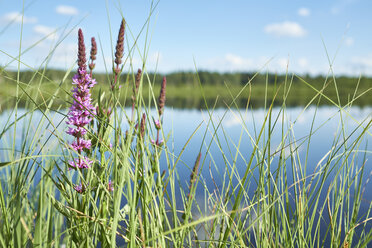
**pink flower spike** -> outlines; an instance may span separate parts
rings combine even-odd
[[[76,151],[80,151],[80,152],[84,149],[90,149],[91,147],[91,141],[89,140],[79,139],[81,140],[75,141],[71,144],[71,148],[75,150]]]
[[[161,124],[159,120],[154,120],[154,124],[156,129],[159,130],[161,129]]]
[[[86,189],[85,186],[80,183],[79,185],[75,185],[74,188],[77,192],[81,194],[82,193],[84,193]]]
[[[75,169],[79,168],[80,169],[89,168],[93,162],[89,159],[85,157],[81,157],[83,158],[78,159],[80,158],[75,158],[75,160],[73,161],[69,161],[69,164],[70,168]]]
[[[107,188],[109,192],[113,192],[114,190],[113,184],[111,180],[109,180],[108,184],[108,188]]]
[[[91,148],[91,141],[83,138],[87,132],[85,126],[90,124],[96,114],[96,110],[92,103],[90,90],[97,83],[95,79],[92,79],[91,75],[87,73],[86,62],[86,54],[85,50],[84,37],[81,29],[78,30],[78,69],[76,74],[72,78],[72,84],[75,86],[72,90],[73,102],[67,115],[67,124],[71,125],[66,133],[77,138],[70,144],[70,148],[76,151],[81,155],[83,151],[90,150]],[[80,157],[68,162],[68,166],[71,168],[89,168],[93,162],[84,157]],[[91,60],[95,60],[96,51],[93,51],[91,55]]]

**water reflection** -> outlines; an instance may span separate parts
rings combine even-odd
[[[176,109],[166,108],[163,121],[164,133],[167,139],[167,144],[176,157],[182,151],[184,146],[195,130],[199,128],[186,146],[181,157],[181,162],[177,168],[182,173],[189,173],[188,167],[192,166],[199,151],[208,152],[214,160],[215,167],[222,169],[225,162],[222,157],[222,150],[226,158],[233,159],[239,143],[240,157],[248,157],[251,152],[267,114],[266,109],[248,110],[234,110],[218,109],[213,111],[190,109]],[[278,107],[273,109],[271,119],[270,150],[273,155],[278,156],[278,151],[282,150],[284,136],[285,141],[284,151],[285,155],[289,155],[291,147],[287,145],[295,142],[298,153],[302,156],[308,153],[307,170],[312,171],[321,158],[330,150],[337,137],[343,129],[346,137],[353,133],[349,139],[350,141],[357,136],[372,117],[372,107],[353,107],[341,111],[334,107],[311,107],[305,110],[301,108],[289,108],[284,111]],[[65,111],[42,113],[38,111],[29,114],[23,109],[19,109],[17,115],[18,119],[16,132],[14,132],[14,114],[9,110],[3,112],[0,116],[0,158],[3,162],[7,157],[5,149],[11,148],[15,133],[16,149],[29,136],[29,142],[36,142],[32,139],[36,132],[42,133],[37,140],[41,145],[48,141],[48,147],[56,147],[61,143],[54,137],[58,136],[70,138],[64,135],[66,129],[65,118]],[[371,130],[367,130],[363,143],[371,142]],[[266,127],[261,139],[267,141],[269,135]],[[123,131],[128,127],[124,117],[125,113],[121,113],[123,122]],[[152,110],[149,115],[157,117],[156,111]],[[209,174],[205,168],[202,172]],[[261,142],[259,146],[264,147]],[[358,131],[353,132],[358,127]],[[130,109],[125,110],[129,113]],[[209,163],[209,159],[205,163]]]
[[[180,181],[180,186],[187,189],[192,167],[199,152],[202,151],[201,181],[205,183],[206,188],[199,184],[197,191],[198,202],[203,205],[206,189],[210,192],[218,191],[226,181],[224,174],[234,168],[238,173],[231,179],[234,186],[238,184],[247,167],[247,163],[256,145],[258,149],[251,167],[247,191],[252,196],[257,186],[259,175],[259,162],[261,154],[270,154],[270,169],[273,176],[277,175],[277,167],[282,157],[286,158],[287,175],[288,185],[294,183],[295,179],[293,163],[307,175],[321,170],[330,153],[344,144],[346,148],[353,147],[353,143],[372,118],[372,107],[354,107],[343,110],[333,107],[311,107],[305,110],[301,108],[289,108],[285,110],[278,108],[273,109],[271,116],[267,116],[267,110],[263,109],[249,110],[237,110],[217,109],[212,111],[191,109],[191,110],[165,108],[163,123],[165,137],[171,156],[171,163],[175,162],[182,151],[182,154],[176,168]],[[53,112],[47,113],[35,112],[31,115],[26,115],[26,110],[19,110],[17,115],[19,119],[15,133],[13,123],[14,114],[9,111],[3,112],[0,116],[0,162],[9,160],[8,148],[10,150],[14,137],[16,150],[20,150],[22,141],[30,137],[26,144],[37,142],[40,149],[54,150],[55,153],[62,152],[64,148],[56,136],[64,137],[66,128],[64,112]],[[369,145],[372,141],[372,132],[370,128],[364,137],[356,147],[355,151],[360,153],[359,159],[351,161],[353,153],[350,157],[350,162],[355,164],[358,169],[363,165],[363,155],[366,159],[363,184],[364,189],[369,188],[371,150]],[[364,194],[361,204],[361,213],[365,213],[368,209],[372,199],[372,191],[363,190]],[[162,169],[167,170],[168,166],[164,155],[161,159]],[[123,131],[128,127],[122,111]],[[149,114],[148,119],[158,116],[153,109]],[[155,138],[155,132],[150,130],[149,140]],[[332,180],[336,174],[334,170],[329,176],[328,180]],[[38,132],[42,133],[36,140],[32,138]],[[130,108],[123,111],[130,113]],[[261,129],[266,119],[265,128]],[[295,153],[295,160],[290,156]],[[320,197],[325,200],[325,194]],[[292,189],[291,194],[295,194]],[[29,128],[28,123],[32,124]]]

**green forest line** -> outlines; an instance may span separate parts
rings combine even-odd
[[[259,74],[251,73],[222,73],[203,71],[196,72],[173,72],[165,75],[150,73],[144,75],[142,86],[144,101],[157,98],[163,76],[167,77],[167,106],[179,108],[205,108],[206,103],[210,107],[225,107],[230,106],[244,108],[249,103],[252,108],[260,108],[274,99],[274,105],[281,105],[285,101],[286,106],[302,106],[313,100],[313,104],[317,104],[320,95],[322,95],[319,102],[322,105],[326,104],[330,105],[339,103],[343,105],[352,101],[353,105],[362,106],[371,105],[372,90],[372,78],[366,77],[351,77],[343,76],[331,77],[306,75],[302,76],[292,75]],[[19,105],[23,106],[27,104],[47,104],[53,96],[53,107],[66,106],[71,102],[70,92],[72,87],[71,80],[74,72],[67,73],[66,71],[49,69],[44,71],[21,71],[18,75],[17,71],[1,71],[0,78],[0,100],[1,110],[14,106],[16,99],[16,86],[19,81]],[[121,90],[120,101],[127,106],[131,106],[131,99],[134,73],[122,73],[120,80]],[[103,92],[109,90],[112,75],[104,73],[92,73],[97,82],[93,92],[93,98],[98,97],[99,91]],[[152,87],[154,94],[150,94],[151,90]]]

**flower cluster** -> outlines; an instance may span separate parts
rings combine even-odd
[[[79,28],[79,48],[78,61],[79,67],[77,73],[72,80],[75,86],[72,91],[74,100],[68,114],[68,119],[67,124],[72,125],[66,133],[70,134],[76,138],[69,147],[81,154],[85,149],[89,150],[91,147],[91,141],[84,139],[86,132],[85,126],[91,122],[95,113],[95,109],[92,104],[90,90],[97,82],[86,72],[86,64],[84,40],[83,37],[82,32]],[[88,168],[93,162],[84,156],[80,156],[73,161],[69,161],[69,166],[73,168]]]
[[[82,184],[78,184],[80,185],[75,185],[74,188],[77,192],[82,194],[83,193],[86,191],[86,187]]]
[[[114,191],[114,187],[112,182],[113,181],[109,180],[107,190],[111,192],[113,192]]]
[[[153,139],[151,139],[150,142],[152,145],[162,146],[164,142],[164,140],[162,139],[159,141],[157,141]]]

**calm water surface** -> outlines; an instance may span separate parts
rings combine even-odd
[[[231,164],[236,154],[238,145],[240,153],[236,162],[237,169],[243,172],[246,165],[243,159],[249,159],[252,152],[253,144],[259,133],[267,113],[264,109],[252,110],[248,111],[219,109],[209,113],[204,110],[189,110],[167,108],[164,113],[163,126],[168,146],[175,156],[179,155],[187,141],[196,129],[198,129],[184,150],[176,167],[180,175],[185,177],[183,181],[188,182],[190,171],[200,150],[203,155],[208,152],[207,156],[203,156],[204,162],[204,167],[202,172],[206,179],[210,178],[209,163],[214,171],[218,171],[222,174],[226,166],[226,161]],[[300,156],[300,161],[309,173],[314,171],[315,167],[331,148],[335,141],[342,142],[338,135],[343,134],[349,138],[348,145],[353,141],[372,118],[372,107],[354,107],[347,109],[340,116],[340,111],[333,107],[311,107],[304,111],[302,108],[287,108],[284,114],[279,108],[274,108],[271,120],[271,126],[272,130],[270,148],[274,158],[278,158],[283,135],[285,136],[285,155],[289,156],[291,148],[296,150]],[[16,148],[20,149],[20,143],[25,139],[31,144],[39,139],[48,144],[44,149],[59,145],[54,133],[64,134],[66,127],[63,113],[51,113],[47,114],[49,121],[45,119],[41,122],[43,115],[39,112],[34,112],[32,118],[28,115],[17,122],[17,130],[15,134]],[[14,116],[10,111],[5,111],[0,114],[0,134],[5,133],[0,138],[0,161],[6,161],[8,157],[8,149],[12,147],[14,135],[14,125],[8,126],[13,122]],[[372,130],[368,130],[362,141],[359,150],[365,150],[365,145],[369,144],[367,148],[369,157],[372,150],[370,147],[372,143]],[[261,139],[267,141],[268,135],[268,125]],[[37,136],[36,139],[30,139],[38,132],[44,132],[44,135]],[[372,165],[367,161],[366,167],[367,171],[371,171]],[[18,110],[18,118],[24,114],[26,110]],[[264,143],[260,141],[259,148],[263,150]],[[25,127],[31,121],[31,128],[27,129]],[[310,142],[308,138],[312,126],[312,132]],[[149,115],[156,116],[156,112],[152,111]],[[124,130],[128,126],[124,121],[123,123]],[[221,150],[225,153],[225,160],[222,155]],[[344,126],[342,133],[341,119]],[[155,134],[150,138],[155,138]],[[71,138],[66,135],[67,139]],[[37,127],[41,123],[38,130]]]
[[[166,108],[164,113],[163,126],[169,148],[175,156],[171,160],[176,161],[184,146],[195,130],[200,127],[185,148],[176,167],[182,187],[187,187],[191,171],[198,153],[202,152],[202,179],[210,191],[214,190],[216,186],[220,188],[224,181],[223,176],[227,168],[231,167],[234,161],[238,172],[242,178],[253,149],[253,145],[260,131],[267,112],[263,109],[244,111],[218,109],[210,113],[204,110],[187,110]],[[299,159],[296,163],[309,175],[315,171],[317,164],[322,165],[321,161],[334,145],[338,145],[346,138],[349,147],[372,118],[372,107],[353,107],[341,112],[336,107],[311,107],[304,111],[303,108],[287,108],[284,114],[280,108],[274,108],[271,120],[272,135],[271,133],[270,152],[272,156],[272,171],[274,171],[279,158],[281,143],[284,139],[285,144],[284,155],[288,156],[294,148],[299,154]],[[365,169],[363,184],[366,189],[370,187],[369,179],[372,171],[371,153],[372,137],[372,129],[368,129],[356,150],[360,152],[355,164],[359,169],[363,164],[363,155],[367,158]],[[0,162],[7,161],[9,158],[7,149],[11,148],[14,134],[13,126],[5,131],[12,119],[9,111],[4,111],[0,116],[0,133],[5,132],[0,141]],[[46,148],[58,147],[58,142],[52,133],[56,131],[62,133],[67,129],[63,119],[63,114],[53,113],[47,115],[54,127],[47,120],[42,125],[42,129],[47,130],[45,137],[39,137],[44,140],[48,140]],[[15,140],[17,149],[27,130],[21,128],[31,119],[23,118],[18,122]],[[372,199],[372,190],[365,190],[361,208],[362,212],[367,211]],[[31,120],[32,126],[29,137],[36,131],[42,116],[41,112],[35,112]],[[258,146],[262,153],[264,145],[268,138],[268,127],[267,125]],[[201,203],[204,196],[204,188],[199,185],[197,198]],[[287,160],[288,178],[292,178],[292,170],[290,159]],[[252,180],[248,193],[253,194],[256,182]],[[167,169],[164,155],[161,161],[163,169]],[[253,178],[258,176],[258,169],[252,171]],[[18,116],[22,115],[25,111],[19,109]],[[155,117],[157,113],[153,110],[150,114]],[[124,129],[128,126],[123,121]],[[312,130],[311,138],[309,141],[310,130]],[[239,153],[236,160],[237,146]],[[214,181],[210,179],[212,173]],[[35,141],[30,139],[30,144]],[[239,182],[235,178],[235,183]]]

